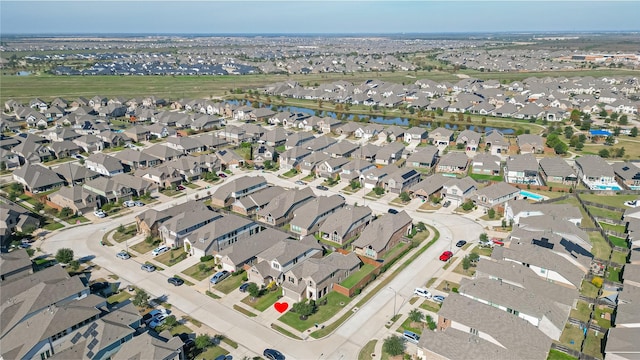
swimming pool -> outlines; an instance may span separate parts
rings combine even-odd
[[[592,190],[609,190],[618,191],[623,189],[620,186],[616,185],[593,185],[591,186]]]
[[[529,199],[540,201],[540,200],[544,199],[544,197],[538,194],[527,192],[529,191],[521,190],[520,193],[520,195]]]

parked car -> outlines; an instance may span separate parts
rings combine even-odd
[[[146,204],[141,201],[135,201],[135,205],[141,207],[145,205]]]
[[[393,214],[397,214],[400,213],[396,210],[392,208],[389,208],[388,211],[388,213]]]
[[[89,286],[91,294],[92,293],[96,293],[101,291],[109,287],[109,283],[105,282],[98,282],[94,283]]]
[[[141,267],[141,269],[148,272],[152,272],[156,270],[155,266],[151,264],[143,264]]]
[[[460,248],[464,246],[467,242],[464,240],[460,240],[456,243],[456,247],[459,247]]]
[[[454,254],[450,251],[445,251],[440,255],[439,260],[447,262],[453,255]]]
[[[184,280],[180,278],[176,277],[175,277],[168,278],[167,282],[175,286],[179,286],[183,284],[184,282]]]
[[[129,253],[125,251],[120,251],[120,252],[116,254],[116,257],[120,259],[126,260],[130,258],[131,257]]]
[[[157,316],[153,318],[153,320],[147,325],[151,328],[154,328],[158,326],[163,324],[168,316],[167,314],[161,314]]]
[[[504,242],[498,239],[494,238],[495,239],[492,239],[493,244],[499,246],[504,246]]]
[[[231,360],[233,359],[232,355],[220,355],[213,360]]]
[[[403,337],[408,341],[416,344],[418,343],[420,338],[419,335],[413,332],[406,330],[403,333]]]
[[[212,276],[212,277],[210,280],[211,284],[216,284],[220,282],[230,276],[232,274],[228,271],[224,270],[220,272],[219,272]]]
[[[327,191],[328,189],[328,187],[321,185],[319,185],[315,187],[319,190]]]
[[[243,283],[239,288],[240,293],[241,292],[245,292],[247,291],[250,284],[253,284],[250,282],[245,282],[247,283]]]
[[[178,185],[177,188],[177,190],[182,191],[186,189],[186,187],[182,185]]]
[[[306,185],[306,183],[304,181],[298,180],[294,182],[296,183],[294,184],[301,185]]]
[[[414,294],[425,298],[428,299],[429,299],[433,296],[432,295],[427,289],[423,288],[417,288],[414,290]]]
[[[156,248],[152,251],[152,255],[155,256],[157,256],[161,254],[170,250],[167,246],[166,246],[163,245]]]
[[[445,297],[440,295],[436,295],[432,297],[432,300],[436,302],[441,303],[444,301]]]
[[[479,241],[479,245],[483,247],[493,247],[494,245],[493,241],[486,239],[488,240],[483,241]]]
[[[93,213],[96,217],[101,218],[103,218],[107,216],[105,212],[101,210],[97,210]]]
[[[123,202],[123,206],[126,207],[133,207],[135,206],[135,202],[131,200],[130,200]]]
[[[277,350],[268,348],[264,350],[263,355],[266,358],[270,360],[285,360],[285,356],[280,352]]]
[[[221,173],[218,174],[218,176],[222,178],[226,178],[227,176],[226,174],[221,172]]]
[[[446,208],[450,206],[451,202],[452,201],[447,201],[449,200],[445,201],[443,204],[443,208],[444,207]]]
[[[167,316],[168,314],[167,310],[163,309],[155,309],[143,316],[143,322],[147,324],[158,317],[159,316],[163,315]]]

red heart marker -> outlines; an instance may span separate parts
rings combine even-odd
[[[275,310],[281,313],[285,312],[288,308],[289,304],[285,302],[276,302],[274,305]]]

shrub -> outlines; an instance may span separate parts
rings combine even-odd
[[[452,292],[457,293],[458,293],[458,289],[459,288],[455,287],[453,289],[452,287]]]
[[[391,336],[386,338],[383,343],[383,351],[387,353],[392,356],[396,356],[404,353],[405,347],[405,339],[401,337],[396,335]]]
[[[67,264],[71,262],[72,261],[74,257],[74,253],[72,249],[66,248],[62,248],[57,251],[55,258],[59,263]]]
[[[212,255],[207,255],[200,257],[200,261],[202,262],[206,262],[211,260],[215,257]]]
[[[599,277],[594,277],[591,281],[592,284],[598,288],[601,288],[603,284],[603,278]]]

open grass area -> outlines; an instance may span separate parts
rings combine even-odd
[[[218,356],[223,355],[227,355],[229,352],[221,347],[219,346],[211,346],[204,351],[199,354],[195,356],[195,360],[209,360],[216,359]]]
[[[605,306],[601,305],[595,308],[594,319],[600,327],[605,328],[610,328],[611,326],[611,318],[613,311],[613,309],[611,309]]]
[[[421,322],[417,324],[413,323],[411,319],[407,318],[397,329],[396,331],[401,333],[405,330],[407,330],[415,333],[419,335],[421,335],[424,328],[425,323]],[[418,326],[413,326],[411,325],[416,325]]]
[[[288,325],[300,331],[303,331],[311,327],[316,323],[321,324],[328,320],[344,307],[347,306],[352,299],[336,292],[332,291],[326,295],[327,304],[322,306],[318,306],[318,310],[313,314],[309,316],[306,320],[300,320],[299,315],[290,311],[281,316],[279,320]],[[316,302],[318,304],[320,300]]]
[[[588,330],[586,338],[584,344],[583,350],[582,352],[588,355],[595,357],[599,359],[603,359],[603,353],[604,347],[603,345],[604,333],[600,333],[596,334],[594,330]]]
[[[281,333],[284,335],[297,340],[301,340],[303,339],[284,328],[272,322],[271,327],[272,328]]]
[[[144,254],[150,251],[156,247],[157,247],[158,243],[159,242],[155,242],[149,243],[145,241],[142,241],[130,247],[129,248],[141,254]]]
[[[627,208],[623,202],[635,200],[639,197],[636,195],[610,195],[588,194],[579,194],[580,198],[586,201],[592,202],[596,203],[615,207],[619,208],[623,210]]]
[[[254,317],[258,316],[254,313],[242,307],[235,304],[234,303],[233,307],[235,310],[240,312],[245,315],[249,317]]]
[[[609,281],[616,282],[621,282],[621,269],[615,267],[609,266],[606,271],[606,277]]]
[[[492,253],[493,249],[494,248],[488,247],[482,247],[478,245],[473,249],[470,251],[473,253],[475,253],[481,256],[485,256],[490,257]]]
[[[358,360],[372,360],[371,354],[373,354],[375,349],[376,344],[378,340],[374,339],[375,340],[370,340],[360,351],[358,356]]]
[[[230,276],[214,286],[215,289],[225,294],[228,294],[239,287],[243,282],[243,278],[244,274],[239,274],[235,276]]]
[[[298,175],[298,172],[294,169],[292,169],[282,174],[281,176],[285,178],[290,178],[294,176]]]
[[[580,351],[581,344],[584,337],[583,332],[578,326],[574,326],[566,323],[564,329],[560,337],[560,343],[565,346],[574,350]]]
[[[116,230],[113,234],[113,240],[119,243],[120,243],[131,238],[135,236],[137,232],[137,229],[135,224],[132,225],[128,226],[127,225],[124,229],[125,231],[121,233]]]
[[[441,304],[437,303],[434,302],[429,300],[425,300],[420,306],[420,308],[430,311],[434,313],[437,313],[441,307]]]
[[[361,280],[366,276],[372,272],[375,268],[372,264],[364,264],[359,270],[352,274],[348,277],[340,284],[346,288],[350,288],[354,286]]]
[[[609,245],[599,232],[588,232],[589,238],[592,244],[592,248],[591,251],[594,257],[601,259],[608,259],[610,255],[611,251],[611,247]]]
[[[443,291],[449,293],[455,289],[453,288],[458,289],[460,285],[457,283],[451,281],[445,280],[444,280],[435,288],[438,290]]]
[[[590,309],[589,304],[583,301],[578,301],[576,307],[576,309],[572,309],[570,313],[570,317],[577,319],[581,321],[586,322],[589,320],[591,312],[591,307]]]
[[[47,218],[45,221],[43,226],[42,227],[43,229],[51,231],[54,231],[66,227],[61,223],[59,223],[51,219]]]
[[[154,260],[159,262],[169,267],[174,265],[187,258],[187,254],[183,247],[176,249],[172,249],[166,252],[155,257]]]
[[[611,235],[609,235],[609,239],[613,244],[613,245],[624,248],[628,248],[629,246],[629,245],[626,239],[625,239]]]
[[[495,181],[499,182],[504,181],[503,177],[499,176],[488,175],[482,174],[475,174],[470,172],[468,176],[477,181]]]
[[[455,256],[451,258],[447,262],[443,267],[444,270],[446,270],[459,258]]]
[[[616,263],[619,264],[625,264],[627,261],[627,253],[622,252],[618,251],[613,251],[611,255],[611,261]]]
[[[174,335],[178,335],[182,333],[186,333],[188,334],[194,332],[188,326],[181,324],[180,324],[171,328],[170,331],[171,335],[176,336]]]
[[[599,290],[596,286],[591,283],[587,281],[583,280],[581,286],[580,293],[585,296],[591,298],[596,298],[598,294]]]
[[[125,301],[131,298],[132,296],[129,292],[125,291],[120,291],[119,293],[112,295],[111,296],[107,298],[107,303],[111,305],[120,303]]]
[[[200,281],[210,276],[218,270],[215,267],[215,260],[212,259],[204,263],[200,262],[188,268],[181,273],[191,277],[196,280]],[[201,263],[205,265],[203,272],[200,268]]]
[[[578,359],[565,353],[554,349],[551,349],[548,355],[547,360],[576,360]]]
[[[626,228],[625,226],[621,225],[614,225],[604,222],[600,222],[600,226],[605,230],[613,231],[617,233],[622,234],[625,232]]]
[[[385,261],[389,261],[396,258],[400,252],[401,253],[408,245],[406,243],[400,242],[382,256],[382,257]]]
[[[278,297],[282,295],[282,289],[278,288],[277,290],[273,291],[268,291],[263,295],[255,300],[256,301],[251,301],[251,296],[249,295],[242,300],[242,302],[252,307],[261,312],[265,310],[271,306],[277,301]]]
[[[471,266],[466,270],[465,271],[463,267],[463,263],[462,261],[454,268],[453,272],[469,277],[471,277],[475,274],[476,270],[475,271],[475,266]]]
[[[437,277],[433,277],[427,281],[426,285],[424,286],[428,288],[432,286],[438,278]]]
[[[597,217],[599,217],[616,220],[620,220],[622,217],[623,212],[605,209],[592,206],[587,206],[587,208],[591,214]]]

